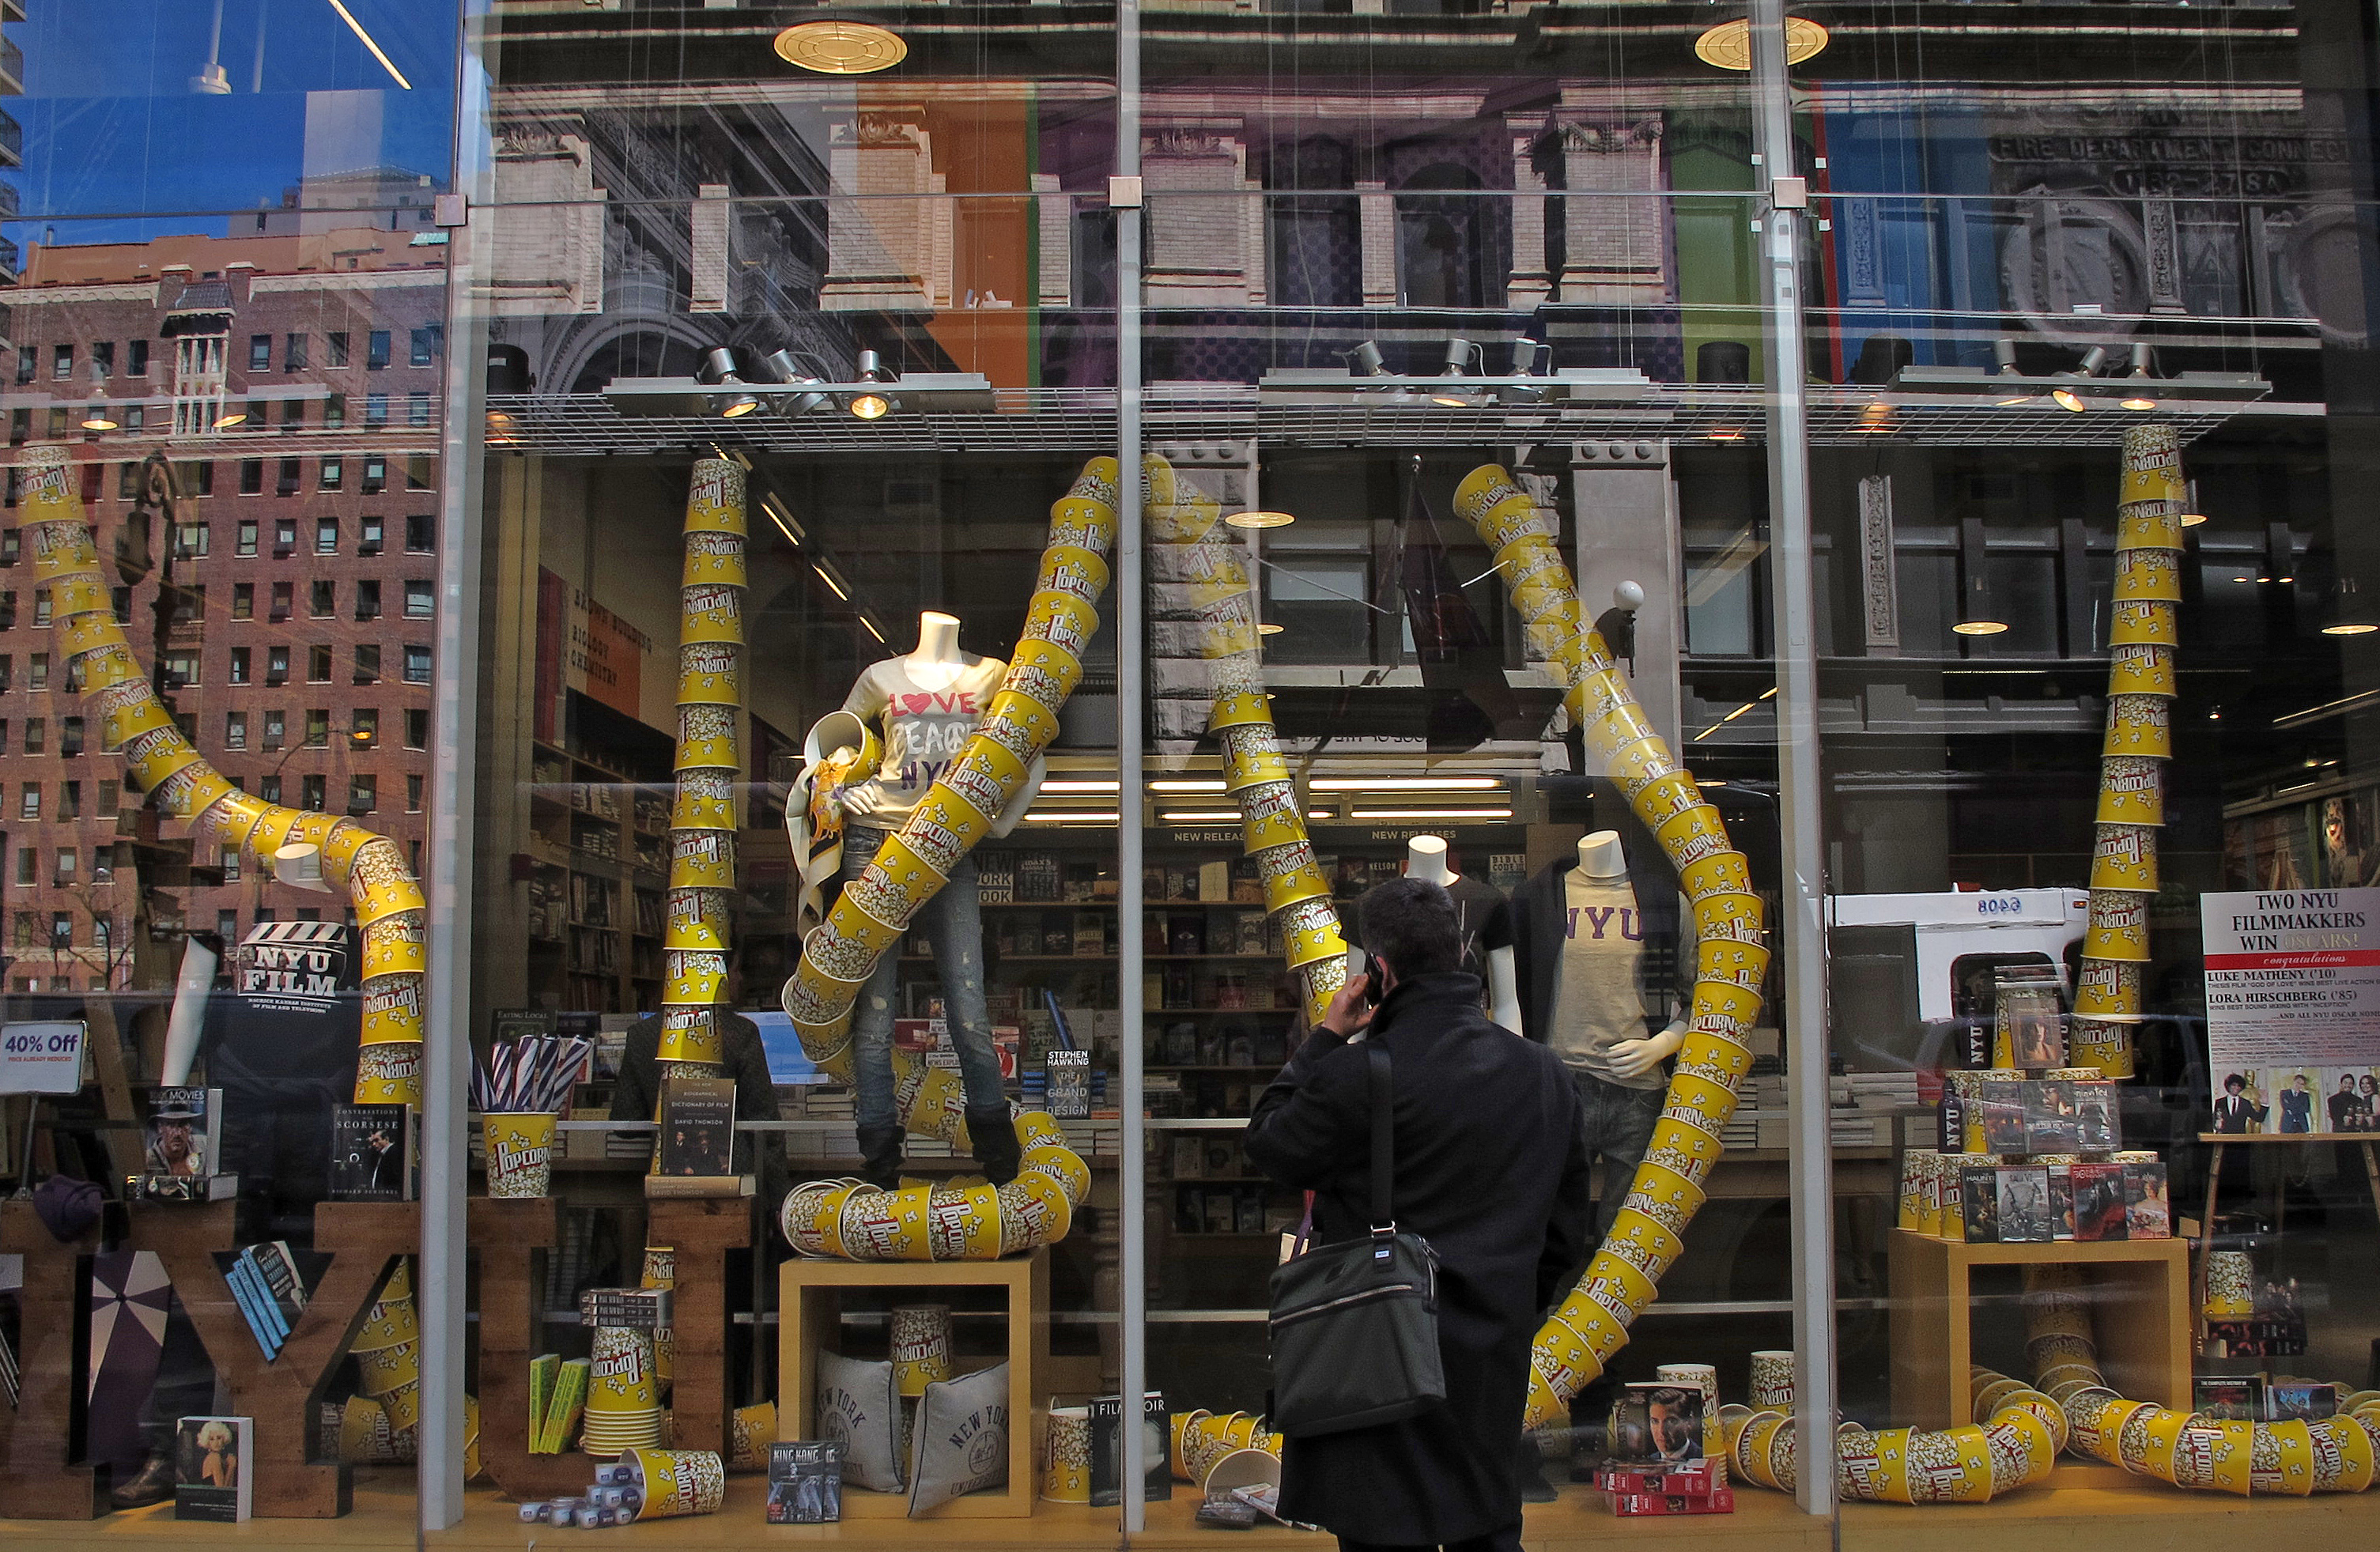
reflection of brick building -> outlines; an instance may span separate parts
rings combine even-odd
[[[296,806],[356,815],[419,855],[427,770],[445,275],[443,249],[402,232],[346,231],[35,250],[11,303],[15,352],[4,390],[13,443],[68,441],[103,555],[119,552],[151,455],[171,458],[183,493],[177,527],[149,540],[154,569],[118,595],[118,611],[144,658],[155,648],[169,675],[168,700],[201,751],[243,788]],[[123,958],[138,904],[121,871],[135,857],[120,770],[67,685],[41,590],[19,561],[12,470],[0,568],[0,888],[12,990],[87,988],[108,943]],[[261,916],[339,915],[342,901],[268,883],[233,859],[202,854],[187,886],[170,869],[148,876],[152,924],[238,932]],[[169,564],[175,592],[161,644],[156,605]]]

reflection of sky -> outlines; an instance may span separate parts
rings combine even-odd
[[[326,0],[223,0],[219,60],[233,89],[229,95],[199,94],[189,85],[207,63],[216,0],[49,0],[28,6],[31,18],[6,30],[25,54],[25,97],[0,103],[23,127],[24,168],[4,175],[18,187],[24,221],[8,228],[18,240],[42,241],[53,224],[58,243],[134,240],[171,233],[224,233],[222,215],[138,219],[139,212],[221,212],[280,205],[284,190],[308,176],[387,164],[431,174],[443,188],[451,161],[455,5],[436,0],[346,0],[346,6],[413,85],[402,91]]]

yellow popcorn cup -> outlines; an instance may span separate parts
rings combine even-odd
[[[2098,825],[2089,884],[2090,889],[2155,893],[2158,886],[2156,828],[2152,826],[2102,823]]]
[[[2110,645],[2154,644],[2170,647],[2178,644],[2177,604],[2160,600],[2117,598],[2110,616]]]
[[[1684,1122],[1698,1128],[1715,1133],[1722,1129],[1737,1106],[1737,1096],[1730,1087],[1694,1074],[1681,1072],[1671,1076],[1663,1114]]]
[[[677,831],[671,835],[671,856],[668,881],[672,889],[733,889],[735,879],[735,835],[726,830]]]
[[[147,674],[120,640],[69,658],[81,675],[87,692],[122,685],[147,683]]]
[[[79,616],[103,613],[107,620],[113,621],[113,604],[107,586],[95,576],[60,576],[50,581],[53,619],[62,621]]]
[[[1762,1007],[1762,1000],[1756,988],[1730,979],[1698,978],[1694,988],[1694,1007],[1696,1012],[1706,1012],[1746,1021],[1756,1018]],[[1700,959],[1699,944],[1696,956]]]
[[[852,1259],[870,1261],[897,1260],[921,1261],[929,1259],[929,1212],[931,1187],[919,1186],[895,1191],[854,1192],[846,1200],[840,1227],[844,1255]]]
[[[1678,1055],[1678,1072],[1695,1075],[1732,1090],[1747,1073],[1753,1057],[1748,1046],[1708,1028],[1689,1028]]]
[[[986,1260],[998,1258],[1003,1252],[1002,1217],[996,1188],[987,1184],[936,1190],[929,1205],[929,1242],[936,1259]]]
[[[359,1385],[366,1394],[380,1396],[400,1384],[419,1379],[419,1355],[418,1335],[415,1339],[353,1352],[358,1366]]]
[[[120,746],[145,733],[172,724],[172,716],[153,695],[143,693],[104,711],[102,718],[103,744],[110,746]],[[117,688],[146,691],[146,685],[137,684]]]
[[[1028,669],[1056,686],[1061,695],[1069,694],[1079,684],[1083,671],[1080,659],[1051,641],[1028,637],[1019,641],[1011,659],[1011,674]]]
[[[1458,484],[1451,500],[1452,510],[1464,521],[1475,523],[1496,503],[1522,493],[1509,471],[1500,465],[1484,464],[1469,472]],[[64,449],[60,448],[57,455],[63,459]]]
[[[1253,855],[1305,839],[1305,826],[1292,782],[1262,782],[1232,794],[1242,813],[1244,852]]]
[[[765,1469],[779,1427],[774,1402],[762,1402],[735,1410],[731,1415],[730,1432],[731,1460],[734,1467],[747,1471]]]
[[[1524,1408],[1524,1425],[1526,1431],[1535,1432],[1569,1424],[1568,1399],[1557,1394],[1548,1379],[1533,1364],[1530,1370],[1528,1393]]]
[[[2120,601],[2179,601],[2181,596],[2179,553],[2169,550],[2141,549],[2119,552],[2113,598]]]
[[[422,1049],[419,1039],[367,1045],[359,1049],[355,1097],[358,1103],[419,1103],[422,1072]]]
[[[1277,746],[1267,746],[1264,741],[1251,740],[1226,744],[1223,777],[1226,792],[1235,792],[1256,783],[1290,781],[1289,766]]]
[[[1770,952],[1762,944],[1736,939],[1714,938],[1696,941],[1696,979],[1730,984],[1755,991],[1764,984],[1770,961]],[[1710,1011],[1731,1012],[1746,1017],[1757,1015],[1756,1003],[1749,1015],[1711,1003]]]
[[[2180,500],[2146,499],[2120,509],[2116,547],[2119,552],[2144,549],[2177,551],[2183,549],[2182,503]]]
[[[488,1197],[499,1199],[540,1198],[550,1194],[551,1171],[557,1117],[552,1112],[495,1112],[481,1117]]]
[[[622,1460],[631,1468],[644,1498],[636,1517],[638,1522],[717,1512],[724,1499],[725,1465],[716,1452],[638,1448],[625,1451]]]
[[[1020,1159],[1020,1170],[1034,1170],[1047,1175],[1057,1182],[1072,1205],[1077,1206],[1087,1198],[1091,1183],[1090,1172],[1085,1161],[1070,1148],[1060,1145],[1042,1143],[1024,1147]]]
[[[2106,1019],[2135,1019],[2141,1012],[2141,972],[2138,961],[2084,958],[2078,978],[2074,1011],[2077,1017]]]
[[[1537,1333],[1533,1345],[1533,1365],[1545,1376],[1557,1394],[1575,1394],[1601,1372],[1601,1364],[1584,1340],[1558,1316],[1548,1319]]]
[[[677,704],[705,704],[735,708],[742,705],[742,648],[735,643],[720,641],[697,641],[681,644],[678,656]]]
[[[367,1045],[389,1041],[418,1041],[421,1034],[421,976],[394,975],[375,978],[365,987],[362,1042]]]
[[[2120,891],[2094,889],[2089,895],[2089,920],[2082,952],[2086,959],[2145,962],[2150,958],[2148,911],[2149,896]]]
[[[697,530],[685,533],[683,541],[684,560],[681,587],[718,585],[741,588],[747,584],[746,543],[744,535],[719,530]]]
[[[1698,900],[1707,895],[1726,893],[1746,893],[1751,891],[1747,859],[1740,851],[1715,851],[1685,866],[1681,871],[1681,881],[1691,899]]]
[[[1026,770],[1025,762],[1005,747],[988,738],[972,738],[964,755],[940,778],[935,789],[975,811],[987,830],[1022,788]]]
[[[1094,606],[1109,586],[1111,578],[1108,564],[1101,555],[1089,549],[1063,543],[1052,543],[1045,549],[1035,590],[1066,593]]]
[[[1640,1210],[1679,1231],[1704,1202],[1706,1194],[1697,1179],[1670,1167],[1650,1162],[1638,1165],[1623,1205]]]
[[[2157,695],[2170,698],[2178,695],[2173,648],[2138,642],[2111,648],[2109,687],[2113,693]]]
[[[1024,635],[1049,641],[1078,661],[1099,627],[1097,612],[1090,605],[1069,594],[1056,591],[1037,591],[1030,599]]]
[[[2156,424],[2127,428],[2124,442],[2119,502],[2124,507],[2143,501],[2166,502],[2180,500],[2183,492],[2178,440],[2171,425]]]
[[[709,582],[681,588],[680,643],[701,642],[740,645],[744,639],[743,588]]]
[[[400,1287],[398,1278],[392,1277],[381,1298],[372,1304],[349,1350],[357,1355],[387,1352],[418,1342],[419,1335],[418,1310],[409,1288]],[[400,1369],[386,1371],[400,1378],[404,1376]]]
[[[844,1179],[808,1182],[789,1192],[779,1208],[778,1220],[781,1232],[797,1254],[816,1258],[833,1258],[839,1255],[841,1214],[846,1198],[860,1182]]]
[[[1641,820],[1655,830],[1670,819],[1697,808],[1707,807],[1694,777],[1684,770],[1677,770],[1650,781],[1631,795],[1632,809]]]
[[[2259,1472],[2254,1489],[2297,1496],[2310,1496],[2314,1490],[2315,1447],[2311,1426],[2306,1420],[2293,1419],[2273,1424],[2259,1430],[2255,1442],[2259,1452],[2268,1448],[2274,1457],[2267,1471]]]
[[[1112,546],[1118,518],[1113,509],[1102,502],[1076,496],[1067,496],[1051,504],[1050,537],[1065,542],[1105,552]],[[1153,527],[1156,515],[1152,510]]]
[[[1624,1310],[1632,1319],[1652,1303],[1657,1295],[1654,1280],[1638,1268],[1604,1249],[1598,1249],[1581,1280],[1581,1288],[1591,1301],[1604,1304],[1607,1309]]]
[[[1269,912],[1281,912],[1304,900],[1329,896],[1331,892],[1330,884],[1316,865],[1309,863],[1303,867],[1288,874],[1266,877],[1264,882],[1266,906]]]
[[[2168,697],[2117,693],[2109,697],[2109,711],[2103,748],[2103,755],[2169,758],[2171,755],[2170,714],[2172,702]]]
[[[1621,675],[1616,671],[1594,671],[1581,674],[1570,687],[1568,698],[1581,713],[1579,725],[1593,738],[1597,728],[1609,719],[1619,718],[1623,725],[1607,739],[1606,751],[1658,734],[1646,719]],[[1641,724],[1640,731],[1621,734],[1633,719],[1633,724]]]
[[[1011,731],[1013,740],[1021,740],[1027,748],[1037,751],[1047,746],[1057,735],[1059,729],[1059,707],[1044,704],[1016,690],[1004,688],[995,695],[982,722],[986,730],[1000,728]],[[1017,744],[1008,738],[1002,740],[1014,753]]]
[[[1021,1179],[996,1188],[1000,1214],[1002,1256],[1061,1238],[1071,1222],[1071,1209],[1065,1206],[1062,1191],[1028,1192]]]
[[[2101,760],[2101,779],[2095,819],[2100,824],[2119,823],[2155,826],[2163,824],[2163,777],[2166,762],[2158,758],[2132,756],[2108,756]]]
[[[856,884],[872,880],[872,885],[854,904],[880,921],[905,928],[921,905],[947,884],[947,877],[938,870],[900,834],[886,839]],[[854,899],[849,889],[844,899]]]
[[[746,533],[746,476],[742,467],[731,460],[710,458],[698,460],[692,472],[684,528],[689,531],[717,531],[741,535]]]
[[[1585,673],[1610,671],[1614,665],[1607,645],[1597,632],[1587,628],[1546,653],[1549,666],[1559,683],[1574,684]]]
[[[1048,1414],[1041,1496],[1046,1501],[1088,1505],[1090,1493],[1091,1455],[1088,1407],[1052,1408]],[[1176,1426],[1176,1473],[1181,1473],[1180,1431]]]
[[[1715,1162],[1721,1150],[1716,1125],[1700,1125],[1691,1114],[1665,1114],[1657,1122],[1647,1156],[1658,1153],[1679,1155],[1691,1161],[1694,1177],[1699,1180]]]
[[[2120,1462],[2129,1472],[2170,1482],[2175,1478],[2175,1457],[2189,1418],[2185,1413],[2152,1404],[2129,1421],[2119,1440]]]
[[[737,711],[735,708],[705,704],[691,704],[678,707],[678,737],[674,764],[674,770],[706,768],[735,769],[738,765],[736,729]]]
[[[158,784],[152,798],[159,810],[181,818],[195,818],[234,789],[229,782],[200,758],[180,768]],[[333,872],[326,860],[325,872]],[[331,873],[334,880],[341,875]]]
[[[1219,697],[1208,722],[1208,730],[1218,732],[1239,726],[1271,723],[1271,712],[1268,698],[1262,691],[1245,690]]]
[[[174,726],[152,730],[128,741],[122,749],[127,767],[139,789],[145,793],[154,791],[167,777],[201,758]]]
[[[928,1384],[950,1380],[953,1373],[952,1354],[952,1309],[947,1303],[896,1304],[891,1311],[891,1350],[897,1394],[904,1398],[922,1398]]]
[[[863,982],[884,953],[891,951],[900,939],[901,929],[879,921],[856,904],[831,912],[827,920],[812,929],[803,940],[803,953],[834,980]]]
[[[1632,701],[1619,704],[1595,720],[1585,724],[1584,734],[1588,750],[1596,758],[1617,763],[1625,750],[1651,743],[1666,757],[1667,749],[1659,733],[1639,706]],[[1602,673],[1589,678],[1609,681],[1611,675]],[[1668,769],[1676,769],[1673,761],[1664,761]]]
[[[1553,539],[1556,524],[1552,515],[1538,507],[1528,495],[1517,492],[1492,503],[1474,523],[1475,529],[1492,552],[1535,539]]]
[[[730,920],[728,891],[704,889],[672,889],[666,897],[663,928],[664,949],[710,949],[723,952],[727,949]]]
[[[1664,1265],[1673,1262],[1683,1251],[1682,1240],[1678,1234],[1652,1215],[1624,1204],[1615,1214],[1606,1235],[1607,1243],[1633,1244],[1647,1255]]]
[[[1012,1123],[1023,1146],[1027,1148],[1038,1146],[1067,1146],[1066,1134],[1062,1124],[1045,1109],[1023,1110],[1015,1116]]]
[[[1599,1369],[1627,1342],[1627,1326],[1597,1303],[1574,1291],[1560,1305],[1555,1314],[1579,1337]]]

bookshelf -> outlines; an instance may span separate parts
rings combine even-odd
[[[538,742],[532,747],[526,927],[531,1000],[599,1012],[634,1012],[657,1006],[662,975],[662,924],[666,882],[671,789],[663,782],[639,779],[623,765]]]

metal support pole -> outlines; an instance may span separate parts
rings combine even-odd
[[[1826,1516],[1836,1510],[1832,1447],[1836,1409],[1832,1172],[1828,1099],[1821,784],[1818,760],[1804,321],[1798,273],[1800,210],[1779,207],[1778,179],[1797,176],[1782,0],[1753,0],[1750,18],[1757,139],[1763,172],[1762,259],[1766,278],[1769,557],[1777,664],[1782,903],[1776,929],[1782,941],[1792,1153],[1789,1165],[1796,1393],[1795,1424],[1802,1461],[1796,1497],[1805,1512]]]
[[[470,1062],[473,857],[480,682],[481,503],[484,471],[483,386],[489,326],[477,292],[489,213],[483,209],[471,224],[449,229],[437,591],[425,879],[428,958],[421,1158],[422,1240],[416,1294],[421,1319],[421,1398],[418,1456],[419,1524],[424,1535],[457,1525],[464,1516],[465,1389],[468,1180],[466,1125]],[[488,0],[467,0],[460,16],[454,189],[482,206],[493,188],[489,96],[493,62],[481,56]]]
[[[1141,1416],[1147,1383],[1144,1139],[1142,968],[1145,951],[1143,927],[1144,533],[1141,397],[1142,376],[1141,294],[1143,217],[1136,195],[1140,166],[1139,0],[1119,0],[1117,10],[1118,122],[1114,174],[1135,181],[1131,206],[1116,210],[1117,261],[1115,279],[1118,397],[1119,532],[1114,579],[1117,680],[1120,1066],[1122,1139],[1118,1171],[1119,1310],[1122,1340],[1121,1521],[1126,1535],[1145,1529],[1148,1461]]]

